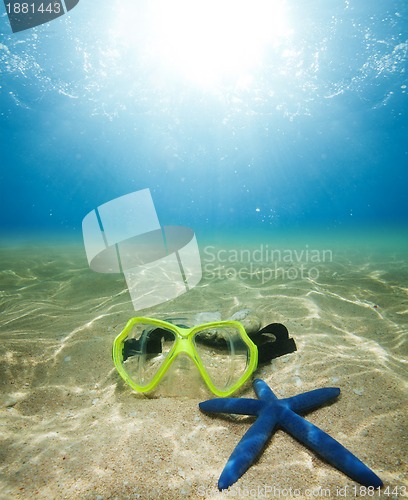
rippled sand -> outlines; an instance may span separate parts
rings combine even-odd
[[[60,245],[52,247],[43,245],[3,246],[0,257],[0,432],[0,498],[148,498],[218,498],[216,485],[227,458],[252,421],[248,417],[214,418],[199,412],[197,403],[203,399],[188,392],[182,397],[147,397],[133,393],[118,377],[111,362],[112,340],[134,313],[122,276],[97,274],[89,270],[82,245]],[[285,323],[299,350],[259,368],[255,375],[267,381],[279,396],[288,396],[323,386],[339,386],[342,394],[337,402],[309,414],[308,418],[338,440],[374,470],[395,493],[408,486],[407,371],[408,262],[399,249],[374,250],[331,246],[332,258],[319,262],[308,260],[270,262],[234,261],[229,253],[217,254],[215,248],[202,255],[205,273],[202,283],[184,296],[142,313],[157,317],[181,316],[191,318],[199,311],[220,311],[224,318],[247,307],[265,324],[275,322]],[[346,498],[354,498],[360,487],[281,431],[277,432],[256,464],[232,487],[231,497],[266,493],[270,497],[290,497],[290,488],[305,497],[313,490],[316,496],[339,496],[338,489],[345,488]],[[242,393],[252,398],[253,391],[249,384]],[[212,261],[214,255],[224,262]]]

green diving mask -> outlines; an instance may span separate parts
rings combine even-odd
[[[129,320],[122,332],[116,338],[113,345],[113,360],[116,368],[123,380],[133,389],[139,392],[147,392],[153,390],[159,383],[177,357],[182,353],[191,358],[211,392],[218,396],[223,397],[230,395],[245,383],[257,367],[258,357],[257,347],[248,336],[242,324],[236,321],[223,321],[207,323],[190,328],[155,319],[143,317],[136,317]]]

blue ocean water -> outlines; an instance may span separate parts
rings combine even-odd
[[[4,6],[0,5],[0,125],[1,205],[0,230],[3,237],[81,238],[81,219],[96,206],[130,192],[150,187],[161,223],[188,225],[199,235],[233,234],[245,236],[250,231],[316,231],[346,233],[369,229],[383,239],[383,227],[403,231],[408,221],[407,183],[408,171],[407,97],[408,5],[404,0],[374,1],[368,5],[352,0],[302,2],[298,0],[275,2],[279,10],[269,11],[264,45],[251,45],[257,33],[256,18],[238,19],[232,4],[226,14],[215,3],[197,4],[203,25],[199,47],[186,25],[196,22],[194,11],[187,11],[181,25],[168,28],[183,12],[158,27],[162,3],[154,2],[149,7],[140,2],[110,2],[97,7],[82,0],[71,12],[56,20],[19,33],[12,34]],[[235,40],[229,30],[236,24],[240,32],[229,52],[212,46],[211,41]],[[196,57],[194,79],[184,71],[191,58]],[[191,44],[194,50],[183,59],[175,57]],[[186,7],[186,3],[177,1],[173,9]],[[172,40],[184,29],[182,40]],[[273,39],[267,38],[272,32],[281,30]],[[214,66],[215,57],[221,53],[218,66]],[[256,51],[245,55],[245,47]],[[244,66],[239,68],[240,50]],[[211,71],[212,81],[205,81]]]

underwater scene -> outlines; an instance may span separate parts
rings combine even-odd
[[[405,498],[408,494],[408,77],[408,3],[404,0],[308,0],[115,0],[100,2],[69,0],[23,2],[3,0],[0,13],[0,498],[94,499],[259,498]]]

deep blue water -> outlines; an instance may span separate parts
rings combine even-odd
[[[66,16],[33,29],[12,34],[3,3],[0,7],[0,130],[1,199],[0,234],[4,236],[60,235],[80,238],[82,218],[96,206],[127,193],[148,187],[152,193],[161,223],[192,226],[198,235],[227,230],[240,233],[250,230],[348,230],[361,228],[406,227],[408,219],[407,184],[408,151],[407,100],[408,3],[404,0],[360,2],[356,0],[310,1],[288,0],[283,4],[292,33],[264,51],[261,64],[246,71],[251,83],[239,86],[239,69],[209,88],[186,79],[173,65],[151,53],[153,19],[144,2],[107,2],[103,8],[83,0]],[[117,22],[118,11],[132,6],[134,31],[127,33]],[[233,9],[224,33],[234,21]],[[208,44],[214,28],[208,27]]]

